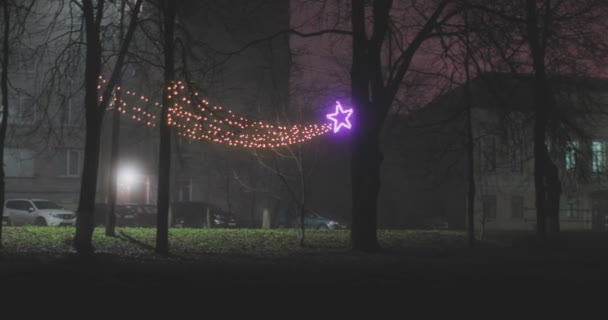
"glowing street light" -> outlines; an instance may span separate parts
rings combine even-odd
[[[127,166],[120,169],[119,168],[118,177],[118,183],[123,185],[130,186],[134,185],[138,180],[139,176],[138,172],[135,168],[131,166]]]

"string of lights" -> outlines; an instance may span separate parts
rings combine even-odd
[[[210,105],[209,101],[200,97],[199,93],[188,90],[182,81],[172,83],[167,89],[169,104],[168,124],[175,127],[178,135],[194,140],[204,140],[236,146],[251,148],[274,148],[304,142],[332,131],[337,132],[342,127],[350,129],[351,125],[349,119],[352,113],[352,108],[344,111],[340,103],[336,101],[336,113],[326,115],[334,123],[314,124],[296,124],[288,126],[275,125],[262,121],[255,121],[232,111],[221,106]],[[149,98],[132,91],[117,87],[116,90],[121,90],[124,97],[120,99],[113,97],[110,105],[118,112],[130,119],[152,127],[158,126],[159,116],[148,110],[153,105],[159,112],[162,105],[157,102],[151,103]],[[97,88],[101,90],[102,86],[107,81],[100,77],[100,83]],[[126,99],[134,100],[134,103],[129,104]]]

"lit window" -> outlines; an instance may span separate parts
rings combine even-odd
[[[571,141],[567,143],[566,142],[565,159],[565,167],[567,170],[571,170],[575,169],[576,165],[576,156],[578,148],[578,143],[575,141]]]
[[[607,163],[606,146],[605,142],[601,141],[592,141],[592,172],[601,172],[605,171],[606,165]]]

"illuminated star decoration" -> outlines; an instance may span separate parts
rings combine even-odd
[[[344,127],[350,130],[352,126],[349,119],[353,112],[352,108],[344,110],[342,106],[339,101],[336,101],[336,106],[335,113],[327,114],[326,117],[333,121],[333,132],[336,133],[340,130],[341,127]]]

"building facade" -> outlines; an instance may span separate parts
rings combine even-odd
[[[516,76],[509,74],[489,73],[478,76],[470,82],[471,109],[474,155],[473,159],[476,190],[475,221],[477,229],[492,230],[534,230],[536,221],[532,130],[533,126],[533,96],[531,75]],[[444,218],[453,228],[465,228],[467,207],[467,109],[464,87],[457,87],[418,111],[398,120],[400,124],[387,133],[391,138],[385,147],[392,163],[390,175],[386,175],[386,184],[398,185],[403,191],[403,203],[420,218]],[[560,226],[562,230],[605,230],[608,213],[607,156],[606,152],[608,132],[606,128],[608,81],[603,79],[564,78],[551,79],[557,107],[555,114],[550,115],[553,125],[549,126],[548,140],[551,157],[558,167],[562,190],[560,205]]]

